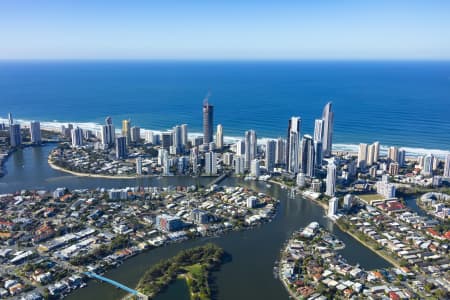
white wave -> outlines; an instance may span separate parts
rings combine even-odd
[[[54,131],[60,131],[62,125],[67,127],[69,123],[76,127],[86,130],[90,130],[94,132],[100,131],[102,124],[91,122],[63,122],[55,120],[51,122],[45,121],[40,122],[42,130],[43,129]],[[400,149],[404,149],[407,156],[418,156],[432,154],[438,157],[444,157],[450,154],[450,150],[408,147],[399,147]],[[333,145],[333,151],[341,151],[357,153],[359,148],[359,144],[352,144],[338,143]],[[240,136],[224,136],[225,143],[231,144],[244,139],[244,135]],[[141,128],[141,136],[144,137],[147,131],[151,131],[157,134],[171,130],[172,129],[162,130],[156,130]],[[30,120],[17,119],[16,122],[26,127],[30,127]],[[272,140],[275,138],[262,137],[258,137],[258,144],[265,144],[267,140]],[[380,145],[380,154],[386,154],[390,145]],[[190,138],[204,135],[200,132],[189,132],[188,137]],[[8,119],[4,118],[0,118],[0,123],[7,123]],[[116,132],[120,134],[120,129],[116,128]]]
[[[407,156],[419,156],[423,155],[432,154],[438,157],[444,157],[450,154],[450,151],[447,150],[437,149],[419,148],[409,147],[399,147],[399,149],[404,149]],[[333,151],[353,152],[357,153],[359,149],[359,144],[333,144]],[[390,146],[388,145],[380,145],[380,154],[386,155]]]

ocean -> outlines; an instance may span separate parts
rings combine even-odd
[[[0,66],[0,117],[5,119],[10,111],[16,119],[55,122],[81,122],[90,124],[103,123],[106,116],[112,116],[116,128],[121,128],[121,120],[130,118],[133,126],[155,130],[166,130],[177,124],[187,123],[190,132],[202,132],[202,100],[210,93],[209,101],[214,107],[214,123],[223,125],[225,135],[231,137],[243,137],[245,130],[255,129],[258,137],[273,138],[286,135],[288,119],[292,116],[300,116],[302,120],[302,134],[313,133],[314,119],[321,117],[323,106],[332,100],[335,119],[333,143],[336,149],[354,149],[357,143],[379,141],[383,145],[394,145],[405,148],[409,152],[425,152],[444,153],[450,150],[450,62],[421,62],[307,61],[276,62],[181,61],[1,61]]]

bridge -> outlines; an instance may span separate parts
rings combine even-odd
[[[148,298],[147,296],[141,293],[122,284],[118,282],[113,280],[97,274],[93,272],[84,272],[84,274],[90,278],[96,279],[105,282],[123,290],[130,294],[138,299],[142,299],[147,300]]]
[[[219,183],[223,180],[229,175],[230,175],[231,172],[225,172],[210,183],[207,185],[211,186]]]

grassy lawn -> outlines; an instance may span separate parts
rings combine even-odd
[[[373,201],[376,200],[383,200],[383,196],[382,196],[378,194],[367,194],[363,195],[357,195],[358,197],[367,202]]]
[[[210,270],[217,268],[221,264],[224,253],[222,249],[215,245],[211,244],[206,245],[181,251],[174,257],[170,259],[162,261],[156,264],[145,273],[137,285],[136,289],[142,293],[149,296],[150,299],[157,295],[160,291],[166,287],[177,278],[184,278],[189,288],[191,300],[204,300],[211,299],[211,292],[209,286],[210,274]]]

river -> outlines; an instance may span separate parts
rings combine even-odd
[[[308,200],[298,197],[290,197],[288,192],[277,185],[267,187],[265,183],[257,182],[246,182],[233,178],[228,178],[220,184],[225,185],[247,184],[252,188],[268,193],[281,201],[277,215],[273,221],[252,230],[237,232],[232,232],[218,238],[204,238],[166,246],[146,252],[125,261],[119,268],[108,271],[105,276],[118,281],[133,288],[145,270],[160,260],[174,256],[179,250],[211,242],[218,244],[231,256],[231,260],[223,265],[219,271],[213,274],[218,299],[288,299],[288,295],[280,281],[273,276],[273,267],[283,244],[295,230],[308,224],[312,221],[317,221],[343,241],[347,247],[339,252],[352,264],[358,263],[366,269],[382,268],[389,266],[387,262],[360,244],[351,237],[337,228],[331,221],[324,217],[324,212],[321,207]],[[154,178],[138,179],[110,179],[77,177],[53,170],[47,165],[47,156],[52,147],[48,145],[40,148],[27,148],[13,153],[5,165],[7,173],[0,181],[0,194],[22,189],[53,189],[57,187],[80,188],[117,187],[143,185],[187,185],[199,183],[204,184],[210,179],[204,178],[172,177],[159,179]],[[91,281],[86,288],[74,292],[66,299],[119,299],[125,294],[106,284]],[[158,300],[170,299],[186,288],[181,284],[175,284],[168,288],[166,292],[157,297]]]

